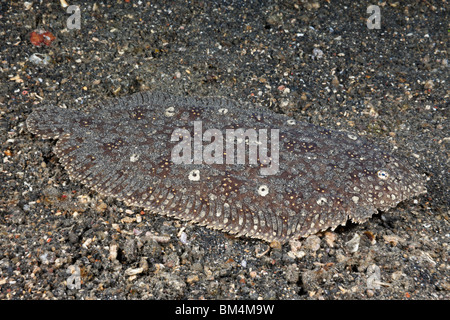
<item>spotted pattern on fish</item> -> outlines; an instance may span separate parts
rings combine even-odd
[[[302,237],[345,224],[349,219],[358,223],[365,222],[378,210],[386,210],[404,200],[426,192],[423,178],[413,169],[354,133],[334,131],[299,121],[252,104],[214,97],[202,98],[176,96],[157,92],[146,92],[107,101],[90,109],[89,113],[51,106],[35,110],[27,119],[28,130],[44,139],[58,139],[54,151],[73,180],[79,181],[103,195],[114,197],[130,205],[146,208],[153,212],[195,223],[241,236],[284,242],[292,238]],[[174,164],[170,152],[178,142],[170,141],[175,128],[186,129],[193,135],[193,122],[202,120],[202,131],[217,129],[224,133],[226,128],[279,129],[279,171],[273,175],[260,175],[260,164]]]

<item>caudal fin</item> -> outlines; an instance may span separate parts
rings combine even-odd
[[[48,106],[34,110],[28,117],[26,121],[27,127],[29,131],[43,139],[55,139],[65,133],[69,132],[72,122],[78,117],[78,112],[74,110],[66,109],[54,106]]]

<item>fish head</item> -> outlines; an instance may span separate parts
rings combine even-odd
[[[385,159],[380,166],[375,166],[372,182],[374,205],[376,208],[383,211],[395,206],[400,202],[427,192],[425,185],[426,179],[422,176],[411,166],[404,161],[399,161],[395,158],[390,156],[386,159]]]

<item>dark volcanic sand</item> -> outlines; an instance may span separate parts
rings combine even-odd
[[[448,14],[448,2],[427,0],[381,3],[381,30],[369,30],[366,25],[368,1],[343,1],[335,2],[269,1],[261,3],[221,2],[123,2],[80,2],[81,30],[66,30],[67,14],[58,1],[30,5],[3,1],[0,5],[1,58],[0,135],[2,147],[0,202],[0,299],[407,299],[446,299],[450,298],[449,241],[449,159]],[[354,131],[367,137],[428,176],[427,194],[406,202],[359,225],[352,224],[279,247],[262,241],[231,237],[221,232],[150,214],[109,198],[102,198],[82,185],[71,182],[52,151],[55,142],[37,139],[26,130],[25,121],[32,110],[42,104],[64,105],[68,108],[87,110],[96,101],[146,90],[160,90],[181,95],[204,96],[224,96],[257,103],[300,120],[334,129]],[[37,47],[30,42],[30,35],[36,28],[52,32],[57,38],[48,46]],[[29,61],[34,52],[48,56],[50,63],[43,65]],[[80,271],[81,286],[69,286],[77,276],[75,269]]]

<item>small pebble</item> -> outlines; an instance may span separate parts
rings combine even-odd
[[[313,49],[312,58],[313,60],[317,60],[322,58],[324,53],[323,52],[323,51],[317,48],[315,48]]]
[[[347,249],[350,253],[354,253],[358,251],[360,242],[360,236],[357,234],[355,234],[353,238],[349,241],[345,243],[345,245]]]
[[[304,243],[304,248],[309,250],[313,252],[319,250],[320,246],[321,239],[317,236],[316,235],[312,235],[307,238],[306,239]]]

